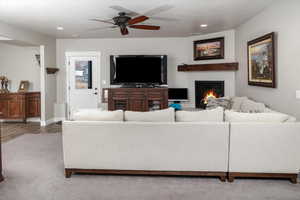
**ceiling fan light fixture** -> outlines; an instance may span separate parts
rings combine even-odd
[[[57,28],[56,29],[60,31],[64,30],[65,29],[61,26],[57,26]]]

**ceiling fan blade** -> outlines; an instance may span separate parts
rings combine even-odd
[[[139,13],[133,11],[128,9],[121,6],[113,5],[115,6],[111,6],[109,7],[120,12],[125,12],[127,16],[129,16],[133,17],[139,15]]]
[[[173,18],[161,17],[151,16],[150,19],[153,20],[166,21],[171,22],[180,21],[177,19]]]
[[[137,17],[132,19],[128,21],[128,24],[131,25],[142,22],[148,19],[150,19],[146,16],[139,16]]]
[[[121,34],[124,35],[128,35],[129,32],[127,28],[126,27],[124,28],[120,28]]]
[[[143,15],[150,16],[158,14],[162,12],[164,12],[173,8],[175,6],[173,6],[166,4],[167,5],[163,5],[152,9],[143,14]]]
[[[116,28],[119,26],[110,26],[108,27],[101,27],[88,29],[87,31],[96,31],[106,29],[112,28]]]
[[[101,22],[105,23],[114,24],[114,23],[107,20],[93,19],[88,19],[91,21]]]
[[[160,26],[146,25],[131,25],[128,27],[136,29],[153,30],[159,30],[160,28]]]

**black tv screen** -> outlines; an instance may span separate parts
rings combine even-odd
[[[168,91],[168,96],[169,100],[188,100],[188,89],[186,88],[169,88]]]
[[[111,56],[111,84],[167,84],[167,56],[161,55],[154,56],[146,55],[139,55],[135,56],[131,55],[121,55],[119,56]]]

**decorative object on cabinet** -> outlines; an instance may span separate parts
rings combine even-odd
[[[40,54],[36,54],[35,56],[36,60],[37,61],[39,66],[40,66]]]
[[[1,85],[0,94],[7,93],[9,93],[8,86],[8,82],[9,80],[4,76],[0,76]]]
[[[21,81],[20,83],[18,92],[27,92],[29,88],[29,81]]]
[[[148,111],[164,109],[168,108],[168,88],[107,88],[108,92],[108,110],[115,110],[122,109],[120,110],[139,111]]]
[[[200,60],[219,59],[224,59],[224,37],[219,37],[221,38],[215,38],[203,40],[194,41],[194,60]]]
[[[34,117],[40,117],[40,92],[23,92],[19,93],[14,93],[0,94],[0,119],[22,119],[25,123],[27,118]]]
[[[248,42],[248,85],[276,88],[275,75],[275,42],[274,44],[275,33],[273,32],[268,34]]]
[[[60,70],[57,68],[46,68],[47,75],[48,74],[54,74]]]

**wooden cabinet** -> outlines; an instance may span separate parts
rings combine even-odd
[[[40,117],[40,92],[29,92],[25,93],[14,93],[0,94],[0,119],[22,119],[25,123],[27,118],[32,117]]]
[[[34,117],[40,117],[40,110],[41,106],[40,99],[40,93],[31,93],[26,95],[26,116],[27,118]]]
[[[1,142],[1,138],[0,141],[0,182],[3,181],[2,168],[2,153]],[[1,135],[1,131],[0,129],[0,133]]]
[[[157,110],[164,109],[168,107],[168,88],[110,88],[108,89],[103,89],[108,91],[108,109],[111,110],[118,110],[118,109],[134,111],[144,111]]]

